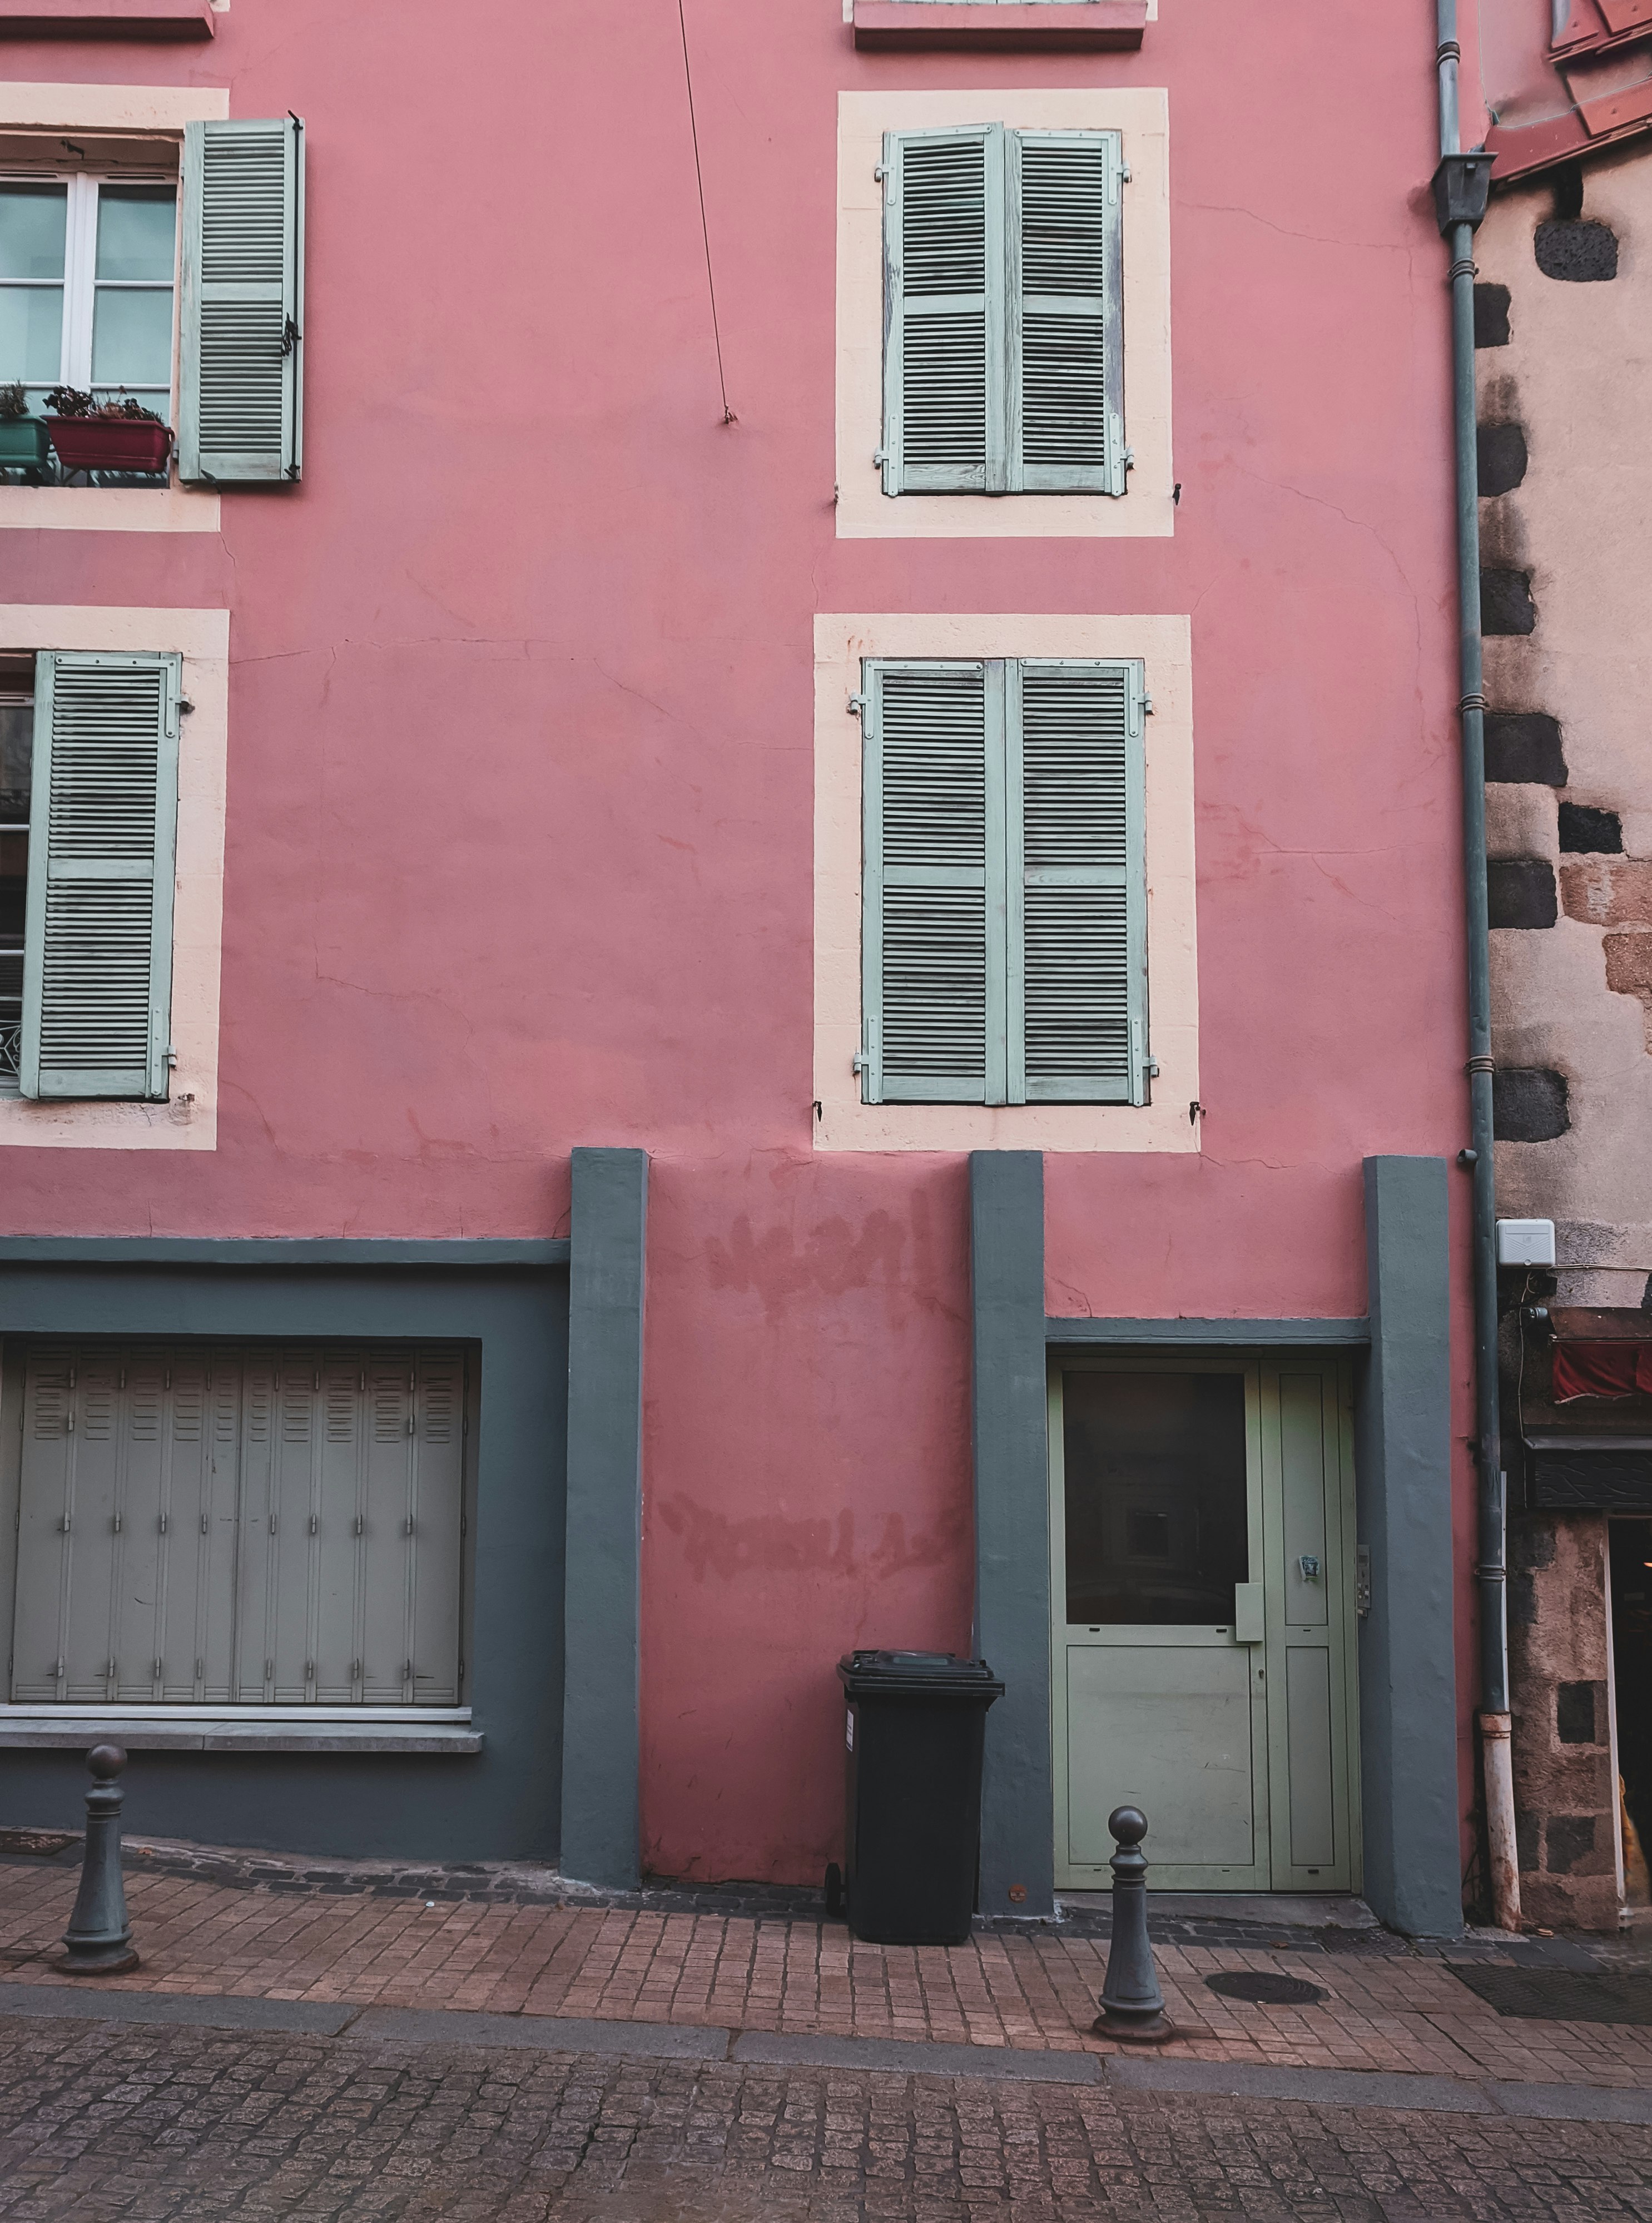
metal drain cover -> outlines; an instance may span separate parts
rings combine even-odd
[[[1652,2025],[1652,1977],[1636,1972],[1587,1972],[1566,1969],[1451,1962],[1451,1973],[1503,2017],[1601,2024]]]
[[[1271,1972],[1238,1971],[1217,1973],[1204,1979],[1208,1988],[1222,1996],[1258,2004],[1282,2005],[1304,2005],[1318,2002],[1328,1996],[1323,1989],[1303,1979]]]

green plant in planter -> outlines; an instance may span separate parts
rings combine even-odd
[[[45,398],[47,410],[62,418],[135,420],[159,423],[166,421],[157,413],[128,395],[99,402],[92,394],[61,385],[49,391]]]
[[[0,469],[21,469],[27,478],[38,482],[46,471],[49,453],[49,435],[44,421],[30,414],[27,393],[22,383],[0,384]]]

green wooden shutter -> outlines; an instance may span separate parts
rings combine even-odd
[[[229,485],[279,482],[299,478],[301,461],[303,317],[303,125],[291,117],[272,121],[196,123],[186,126],[184,159],[180,472],[184,480]]]
[[[1009,810],[1015,891],[1010,905],[1008,968],[1011,979],[1010,1100],[1144,1103],[1148,1075],[1146,910],[1144,824],[1144,672],[1139,662],[1027,662],[1011,671],[1008,694]]]
[[[880,664],[864,666],[863,1093],[865,1101],[1003,1102],[1006,1086],[1003,790],[1003,665],[986,663]]]
[[[1013,133],[1006,165],[1010,279],[1009,482],[1012,491],[1126,492],[1126,452],[1124,446],[1121,272],[1122,140],[1114,132]]]
[[[33,790],[28,863],[20,1086],[32,1099],[114,1098],[164,1100],[167,1093],[181,658],[173,653],[93,654],[45,651],[37,658]]]
[[[884,142],[885,229],[885,401],[882,463],[884,494],[1004,490],[1006,482],[1005,393],[1007,367],[1003,128],[994,124],[976,129],[886,135]]]

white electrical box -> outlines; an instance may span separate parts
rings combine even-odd
[[[1554,1268],[1556,1257],[1554,1225],[1548,1219],[1499,1219],[1497,1223],[1497,1260],[1500,1267],[1529,1268]]]

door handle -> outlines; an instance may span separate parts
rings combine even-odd
[[[1233,1630],[1235,1641],[1242,1645],[1257,1645],[1264,1642],[1264,1585],[1258,1581],[1236,1584]]]

